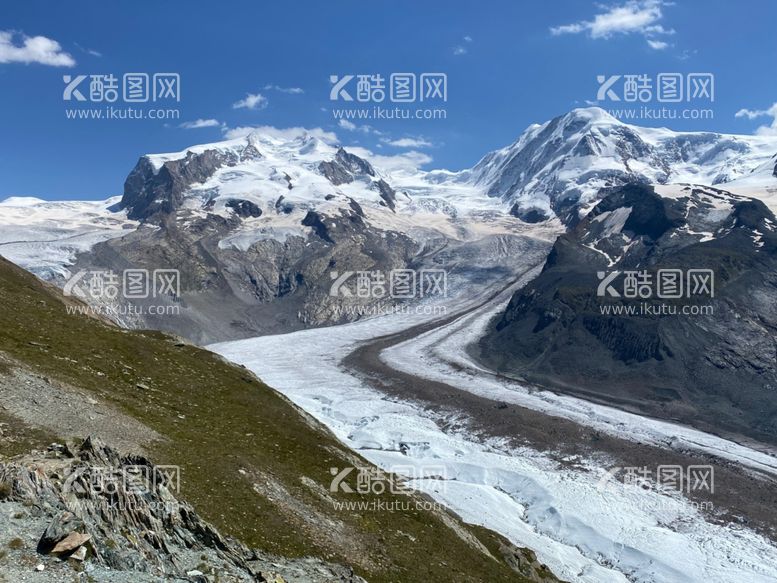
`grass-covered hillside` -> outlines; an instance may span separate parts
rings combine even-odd
[[[463,525],[457,518],[438,511],[352,512],[334,509],[333,501],[353,501],[354,494],[330,493],[331,469],[366,463],[347,450],[328,431],[243,368],[226,363],[216,355],[158,332],[127,331],[96,319],[67,313],[66,300],[56,290],[0,257],[0,432],[0,456],[9,457],[57,441],[71,441],[91,433],[119,447],[139,449],[157,463],[181,466],[181,496],[220,531],[262,551],[290,557],[311,555],[349,566],[368,581],[536,581],[546,572],[530,567],[530,552],[509,552],[504,540],[487,530]],[[397,495],[387,494],[380,496],[389,502]],[[530,579],[516,573],[521,567]]]

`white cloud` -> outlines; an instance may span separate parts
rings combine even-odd
[[[407,137],[398,139],[392,140],[383,139],[382,142],[395,147],[406,148],[425,148],[432,147],[433,143],[422,137]]]
[[[384,133],[380,131],[367,124],[359,125],[353,123],[345,119],[340,119],[338,122],[338,126],[348,131],[352,131],[364,133],[366,135],[371,134],[380,136]]]
[[[198,119],[194,121],[184,122],[179,125],[180,128],[187,129],[197,129],[211,127],[215,127],[221,125],[219,121],[215,119]]]
[[[368,160],[376,166],[389,172],[402,171],[411,172],[415,172],[419,170],[421,166],[431,163],[434,159],[425,153],[412,150],[398,154],[389,156],[376,154],[366,148],[350,146],[352,147],[346,147],[348,151]]]
[[[453,47],[453,54],[456,56],[463,55],[468,53],[468,48],[464,45],[460,44]],[[471,44],[473,41],[472,37],[466,34],[463,38],[463,42],[466,44]]]
[[[248,93],[245,98],[236,102],[232,105],[233,109],[239,109],[244,108],[254,110],[260,110],[266,108],[268,104],[267,98],[258,93],[254,94]]]
[[[77,48],[83,52],[96,57],[101,57],[103,56],[101,52],[92,49],[86,48],[82,46],[78,43],[74,43],[74,44]]]
[[[278,92],[292,94],[304,94],[304,89],[297,87],[283,87],[276,85],[269,84],[264,86],[264,90],[267,91],[273,90]]]
[[[647,42],[650,47],[655,50],[663,50],[669,47],[669,43],[662,41],[657,40],[647,39]]]
[[[549,28],[551,33],[555,36],[566,34],[577,34],[585,32],[593,39],[607,39],[617,34],[639,34],[646,37],[649,46],[657,51],[669,47],[667,43],[650,39],[656,35],[673,34],[673,30],[664,28],[659,22],[663,17],[662,6],[667,5],[663,0],[629,0],[624,4],[601,7],[606,11],[595,15],[593,19]]]
[[[77,63],[70,54],[63,52],[60,44],[55,40],[42,36],[29,37],[25,35],[17,35],[20,45],[14,42],[15,33],[11,31],[0,31],[0,63],[35,63],[52,66],[72,67]]]
[[[755,131],[755,134],[760,135],[764,135],[777,136],[777,103],[774,103],[771,107],[765,110],[760,110],[740,109],[735,115],[736,118],[740,118],[744,117],[751,120],[763,117],[772,117],[771,124],[759,126]]]
[[[699,52],[695,49],[693,50],[685,49],[684,49],[680,55],[677,55],[677,59],[683,61],[687,60],[696,55]]]
[[[302,127],[278,128],[271,126],[244,126],[242,127],[230,128],[224,127],[223,132],[226,139],[235,139],[247,136],[252,133],[255,133],[272,138],[288,141],[307,136],[318,138],[327,143],[335,144],[339,141],[335,133],[326,131],[320,128],[307,129]]]

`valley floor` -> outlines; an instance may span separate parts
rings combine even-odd
[[[209,348],[245,366],[325,424],[346,444],[379,466],[397,472],[432,466],[444,468],[444,480],[414,480],[413,485],[454,510],[466,521],[493,529],[517,544],[528,547],[561,578],[573,581],[707,581],[777,581],[777,548],[774,541],[777,524],[777,459],[770,453],[689,428],[533,388],[497,376],[480,367],[466,352],[491,317],[503,308],[513,290],[534,274],[541,261],[527,268],[522,278],[504,290],[495,285],[463,290],[444,301],[448,315],[434,319],[420,314],[396,314],[344,325],[219,344]],[[628,467],[656,471],[658,466],[713,466],[715,491],[686,494],[626,483],[612,477]]]

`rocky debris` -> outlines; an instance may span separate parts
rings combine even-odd
[[[32,568],[23,565],[31,563],[38,572],[51,571],[51,581],[78,579],[82,571],[101,581],[157,581],[164,579],[206,582],[221,581],[337,581],[357,583],[363,581],[348,568],[314,559],[288,559],[263,554],[220,534],[213,526],[201,519],[192,507],[174,496],[176,485],[171,475],[142,456],[124,455],[89,437],[77,448],[77,458],[55,458],[34,454],[0,465],[0,490],[3,494],[0,515],[0,545],[6,536],[33,538],[38,531],[37,562],[24,545],[5,545],[14,549],[3,560],[2,571],[10,574]]]
[[[85,527],[84,522],[72,513],[67,511],[62,511],[55,517],[41,537],[37,545],[38,551],[42,554],[46,554],[50,553],[57,554],[72,552],[89,540],[90,535],[79,531],[83,531]]]
[[[75,532],[71,532],[61,540],[49,551],[50,553],[60,555],[73,553],[77,551],[83,551],[85,557],[86,547],[81,546],[90,540],[91,536],[92,535]]]
[[[120,448],[128,450],[141,450],[156,439],[160,439],[159,434],[102,399],[95,399],[93,394],[65,383],[60,380],[47,379],[29,369],[21,363],[0,354],[0,365],[6,363],[10,368],[4,372],[0,371],[0,401],[5,412],[23,421],[31,426],[44,428],[62,439],[72,439],[85,434],[96,435]],[[75,453],[65,443],[50,444],[48,455],[52,457],[73,458]]]
[[[518,548],[511,545],[501,544],[499,549],[508,564],[518,573],[528,580],[537,583],[548,582],[556,582],[558,580],[546,565],[541,563],[537,559],[536,555],[532,550],[524,548]]]

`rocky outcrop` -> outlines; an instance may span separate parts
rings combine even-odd
[[[243,218],[255,218],[262,215],[262,210],[254,203],[250,201],[233,199],[228,201],[226,204],[226,208],[231,208],[235,213],[237,215]]]
[[[53,444],[45,454],[32,454],[13,462],[0,464],[0,497],[7,512],[0,513],[0,534],[12,529],[17,543],[11,545],[21,555],[29,556],[23,541],[44,525],[37,544],[39,581],[73,580],[80,571],[100,581],[140,581],[181,580],[204,583],[215,581],[323,581],[362,582],[349,568],[310,559],[296,560],[264,555],[220,534],[213,526],[201,519],[189,504],[176,498],[177,476],[175,468],[157,466],[142,456],[124,456],[98,441],[87,438],[73,454],[66,446]],[[24,570],[25,561],[18,560],[3,568],[9,571]],[[12,525],[2,524],[10,514],[15,517]]]
[[[333,185],[337,186],[353,182],[353,176],[344,168],[336,162],[332,161],[322,161],[319,165],[319,170]]]
[[[149,270],[164,268],[178,269],[180,275],[180,297],[173,302],[160,297],[135,298],[125,301],[135,307],[131,310],[122,308],[125,299],[120,296],[115,299],[122,326],[162,329],[185,337],[200,344],[295,330],[310,326],[338,323],[358,319],[358,311],[344,311],[343,304],[377,301],[371,298],[343,297],[330,294],[333,271],[377,270],[387,274],[393,269],[407,268],[417,253],[419,245],[404,234],[379,230],[366,222],[364,209],[354,200],[347,199],[338,209],[310,210],[302,214],[295,208],[301,229],[285,237],[262,237],[245,243],[239,239],[231,243],[240,226],[240,216],[225,217],[215,213],[194,217],[185,209],[178,212],[178,221],[169,220],[156,229],[145,226],[120,238],[97,244],[90,252],[80,255],[72,270],[112,269],[118,273],[128,265]],[[169,304],[175,311],[175,318],[143,307]]]
[[[369,162],[360,157],[348,152],[342,147],[337,150],[335,158],[336,162],[353,174],[358,175],[362,174],[372,177],[376,176],[375,170]]]
[[[206,181],[220,168],[234,166],[240,162],[262,157],[254,145],[249,144],[239,150],[206,150],[200,153],[187,152],[185,157],[164,162],[157,168],[151,157],[143,156],[125,181],[124,192],[120,205],[122,209],[127,209],[129,218],[137,220],[149,220],[159,213],[170,213],[176,211],[182,203],[186,189],[192,185]]]
[[[534,208],[522,208],[519,204],[514,204],[510,210],[510,214],[524,222],[533,224],[542,222],[551,219],[542,209]]]
[[[396,192],[385,180],[381,179],[374,183],[375,187],[379,193],[381,198],[381,202],[380,204],[387,207],[396,213]]]
[[[322,161],[319,165],[319,171],[334,185],[339,185],[353,182],[356,177],[376,177],[375,171],[369,162],[351,153],[347,152],[344,148],[340,147],[335,154],[334,160],[330,161]]]

